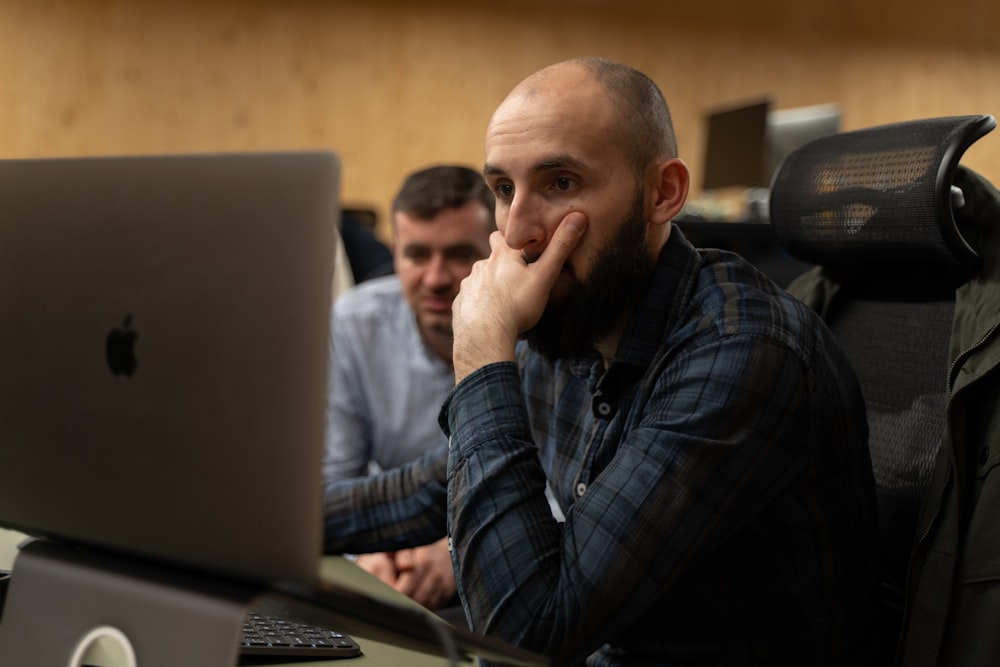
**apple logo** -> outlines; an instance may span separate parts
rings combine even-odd
[[[137,361],[134,350],[135,342],[138,336],[137,332],[131,328],[131,315],[127,315],[121,327],[114,328],[108,335],[106,341],[106,356],[109,367],[113,375],[119,375],[132,376],[137,366]]]

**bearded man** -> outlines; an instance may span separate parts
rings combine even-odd
[[[864,405],[856,378],[833,337],[815,314],[734,253],[695,249],[671,223],[685,203],[690,176],[678,155],[670,113],[660,90],[646,76],[623,64],[583,57],[553,65],[528,76],[500,104],[487,127],[484,175],[496,197],[496,225],[489,257],[475,264],[453,305],[455,387],[442,410],[441,423],[449,438],[446,474],[440,454],[383,483],[360,504],[337,509],[355,515],[336,524],[365,540],[391,539],[391,531],[365,524],[365,509],[386,507],[392,494],[419,491],[422,509],[411,503],[406,538],[447,527],[460,596],[473,629],[550,657],[554,665],[863,665],[871,662],[878,575],[877,517]],[[545,495],[548,485],[565,519],[554,519]]]

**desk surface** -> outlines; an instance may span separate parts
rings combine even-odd
[[[361,646],[363,655],[357,658],[314,662],[268,663],[270,667],[342,667],[365,667],[405,665],[415,667],[434,667],[448,665],[447,660],[391,646],[357,634],[351,634]],[[321,575],[342,584],[348,582],[363,593],[405,604],[416,604],[407,598],[343,558],[335,557],[325,557],[322,562]],[[0,569],[10,569],[17,554],[17,544],[24,538],[21,534],[0,528]],[[461,664],[470,666],[474,663],[468,662]]]

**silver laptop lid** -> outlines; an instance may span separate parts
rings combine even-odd
[[[330,289],[338,215],[339,160],[330,152],[6,160],[0,166],[0,524],[30,533],[59,537],[216,572],[265,581],[314,581],[321,553],[321,470]]]

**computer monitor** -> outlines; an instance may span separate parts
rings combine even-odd
[[[766,177],[765,185],[769,185],[781,162],[785,157],[799,147],[815,139],[840,132],[841,122],[841,110],[839,106],[832,103],[769,111],[766,121],[766,143],[767,149],[764,168]]]
[[[734,187],[756,188],[768,186],[782,160],[795,149],[814,139],[840,132],[842,112],[838,104],[830,103],[775,110],[770,110],[771,102],[767,97],[750,103],[717,109],[706,114],[707,133],[704,160],[702,190]]]
[[[770,174],[765,175],[762,170],[762,157],[766,152],[766,130],[771,100],[764,98],[745,104],[713,110],[706,115],[707,133],[704,160],[702,190],[735,187],[766,187],[769,183]]]

